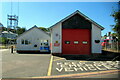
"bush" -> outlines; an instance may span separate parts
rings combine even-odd
[[[1,37],[0,38],[0,43],[2,44],[6,44],[7,42],[7,38]]]

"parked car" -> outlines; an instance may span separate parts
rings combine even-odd
[[[111,45],[112,43],[112,39],[106,39],[102,40],[102,41],[101,45],[103,46],[107,45]]]

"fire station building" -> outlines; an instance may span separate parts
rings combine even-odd
[[[76,11],[70,15],[63,19],[57,23],[50,27],[51,33],[51,53],[54,54],[71,55],[86,55],[97,54],[101,53],[101,30],[105,29],[100,25],[86,16],[84,14],[77,10],[78,11]]]

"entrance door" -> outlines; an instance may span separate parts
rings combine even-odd
[[[49,52],[50,50],[49,49],[49,45],[48,40],[41,40],[40,51],[41,52]]]
[[[90,37],[91,33],[90,29],[62,29],[62,53],[65,54],[71,54],[84,55],[84,54],[87,55],[85,54],[89,55],[91,52],[91,47],[90,49],[91,45],[91,37],[90,39],[91,35]]]

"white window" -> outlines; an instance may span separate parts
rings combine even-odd
[[[79,44],[79,41],[74,41],[74,44]]]
[[[32,43],[28,40],[23,40],[22,38],[21,43],[22,44],[28,45]]]
[[[65,41],[65,44],[70,44],[70,41]]]
[[[41,46],[48,46],[48,40],[41,40]]]
[[[87,44],[87,41],[84,41],[81,43],[86,44]]]

